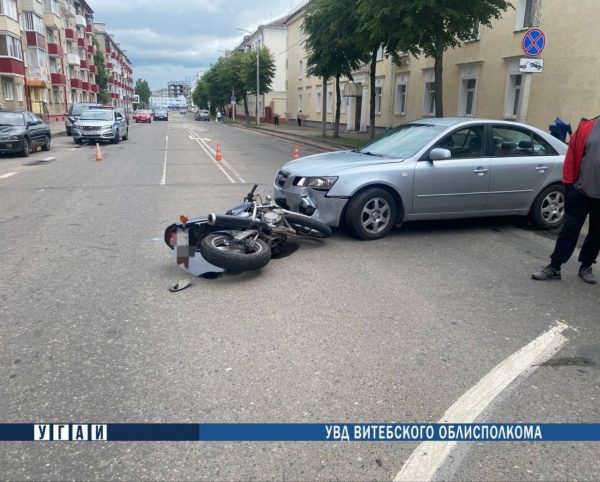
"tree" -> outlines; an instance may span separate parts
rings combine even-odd
[[[149,99],[151,95],[151,90],[148,83],[145,79],[138,78],[136,81],[135,90],[135,95],[139,95],[140,103],[147,105],[149,104]]]
[[[208,90],[208,85],[205,80],[201,79],[196,85],[192,93],[192,98],[193,102],[197,107],[207,109],[209,101]]]
[[[383,39],[382,43],[388,53],[396,58],[399,51],[407,52],[416,56],[421,54],[434,59],[435,85],[435,111],[437,117],[443,117],[443,56],[446,49],[457,47],[464,41],[472,39],[474,27],[479,23],[490,27],[493,20],[501,18],[503,12],[512,6],[509,0],[366,0],[361,2],[361,13],[367,29],[379,33]]]
[[[256,57],[257,55],[256,50],[243,52],[239,57],[241,64],[241,73],[240,77],[241,83],[244,89],[243,96],[246,107],[246,116],[248,116],[247,101],[246,97],[248,93],[256,95],[256,81],[257,73]],[[261,47],[258,52],[259,64],[259,84],[260,94],[265,94],[271,92],[272,88],[272,83],[275,73],[275,65],[272,55],[267,47]],[[260,100],[257,97],[256,102]]]
[[[96,79],[96,83],[99,87],[99,91],[97,95],[98,102],[106,105],[111,103],[110,93],[108,91],[108,75],[106,67],[104,55],[96,38],[97,37],[92,37],[93,44],[96,48],[96,52],[94,55],[94,63],[97,68]]]
[[[307,74],[323,78],[324,98],[326,94],[327,79],[334,77],[336,81],[336,106],[333,137],[339,137],[339,124],[341,107],[340,84],[340,77],[345,76],[352,80],[352,71],[359,67],[361,58],[365,54],[356,41],[358,26],[358,16],[356,15],[358,0],[315,0],[308,5],[303,27],[307,35],[306,46],[309,53],[307,60]],[[322,133],[325,137],[326,111],[323,108]],[[344,16],[339,14],[345,12]]]

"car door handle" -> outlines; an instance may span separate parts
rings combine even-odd
[[[486,168],[478,168],[473,171],[473,172],[480,175],[484,175],[483,174],[488,172],[488,169]]]
[[[543,172],[549,169],[549,167],[547,166],[540,165],[542,166],[537,166],[535,169],[538,171]]]

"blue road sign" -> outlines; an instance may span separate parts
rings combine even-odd
[[[537,28],[532,28],[527,31],[524,35],[522,42],[522,47],[525,54],[530,57],[536,57],[540,55],[545,48],[546,40],[545,33],[544,35],[543,31]]]
[[[235,95],[232,95],[230,100],[231,100],[232,103],[234,103],[238,100],[237,99]]]

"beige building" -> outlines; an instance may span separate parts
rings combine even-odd
[[[581,117],[592,117],[600,114],[600,92],[596,87],[597,83],[595,66],[600,62],[600,53],[593,47],[600,38],[596,24],[600,14],[600,3],[596,0],[580,0],[576,2],[558,2],[550,0],[513,0],[514,8],[506,11],[502,19],[494,22],[491,27],[475,27],[473,40],[444,53],[444,116],[472,116],[523,121],[546,130],[557,115],[576,126]],[[435,115],[433,96],[435,86],[432,59],[404,56],[399,66],[379,52],[375,86],[369,86],[368,65],[353,74],[354,86],[344,80],[346,96],[342,98],[341,122],[347,130],[367,131],[369,119],[369,88],[376,89],[376,126],[380,128],[392,127],[410,120]],[[286,110],[289,118],[295,119],[300,109],[309,121],[321,121],[322,80],[306,76],[306,52],[302,43],[304,7],[286,18],[288,59],[287,78],[288,101]],[[522,46],[523,35],[531,27],[538,27],[545,33],[546,47],[538,57],[544,61],[543,73],[521,73],[519,69],[520,59],[526,58]],[[327,88],[327,121],[333,123],[335,104],[334,85],[331,81]]]

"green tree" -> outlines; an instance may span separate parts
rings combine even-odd
[[[359,67],[361,59],[364,55],[364,51],[356,41],[359,24],[357,13],[358,0],[315,0],[308,5],[303,27],[307,35],[305,44],[309,53],[307,61],[307,74],[323,78],[324,91],[328,79],[334,76],[336,89],[336,106],[333,137],[339,137],[339,124],[341,108],[340,77],[345,76],[352,80],[352,71]],[[322,134],[326,135],[325,127],[326,123],[326,109],[323,109]],[[339,14],[345,12],[344,16]]]
[[[205,80],[201,79],[196,85],[192,93],[192,99],[194,104],[198,107],[203,109],[207,109],[209,101],[208,90],[208,85]]]
[[[252,51],[246,51],[237,56],[232,56],[231,59],[235,58],[241,63],[241,71],[240,80],[243,88],[242,95],[245,104],[246,118],[249,116],[247,105],[247,93],[256,95],[257,75],[257,68],[256,61],[257,55],[256,50]],[[271,92],[272,88],[272,83],[275,73],[275,66],[273,57],[268,48],[262,47],[258,51],[259,69],[259,83],[260,94],[265,94]]]
[[[110,94],[108,91],[108,75],[104,55],[96,38],[97,37],[93,37],[93,44],[96,48],[96,52],[94,55],[94,64],[97,66],[96,83],[99,87],[99,91],[97,95],[98,102],[102,104],[111,104],[111,99]]]
[[[434,59],[435,85],[435,111],[437,117],[443,117],[443,56],[447,49],[459,46],[462,42],[472,39],[473,29],[478,23],[489,27],[493,20],[501,18],[503,12],[513,5],[508,0],[361,0],[360,12],[366,31],[376,32],[381,37],[387,53],[397,58],[397,52],[402,51],[416,55],[423,55]]]
[[[141,78],[137,78],[135,86],[135,94],[139,96],[140,102],[146,105],[148,105],[151,94],[151,90],[147,81],[147,80]]]

